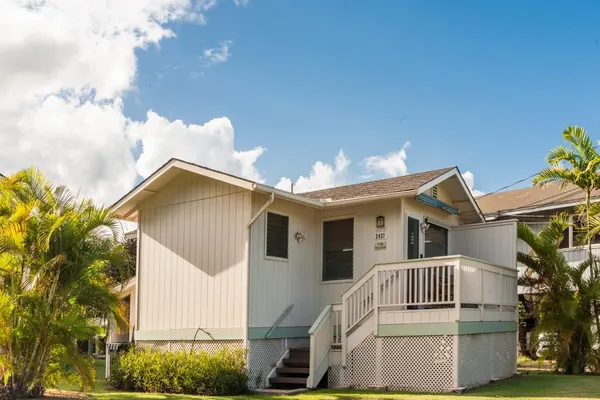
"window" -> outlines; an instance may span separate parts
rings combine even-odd
[[[559,248],[563,249],[571,247],[570,246],[570,233],[571,229],[569,228],[568,228],[564,231],[563,232],[563,238],[560,243],[559,246]]]
[[[289,217],[271,212],[267,212],[266,254],[266,256],[284,259],[288,259],[289,231]]]
[[[323,281],[329,281],[353,279],[353,242],[354,220],[351,218],[341,220],[327,221],[323,223]]]
[[[444,256],[448,254],[448,230],[439,226],[434,224],[431,224],[425,232],[425,257],[433,257]]]

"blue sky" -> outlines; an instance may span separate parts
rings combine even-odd
[[[137,90],[125,98],[125,115],[142,120],[149,108],[170,120],[181,119],[187,123],[202,124],[215,117],[228,116],[235,129],[236,149],[268,148],[255,164],[272,185],[282,176],[307,175],[311,165],[319,160],[331,163],[341,147],[353,163],[350,168],[356,181],[363,172],[360,163],[365,157],[396,151],[408,140],[407,161],[409,173],[453,165],[475,173],[476,188],[488,192],[541,170],[547,150],[561,142],[561,132],[569,123],[584,126],[595,140],[599,130],[600,2],[569,2],[441,1],[281,1],[252,0],[244,7],[237,7],[231,2],[220,3],[207,14],[207,25],[177,22],[169,26],[177,37],[162,40],[159,46],[137,51],[138,63]],[[207,67],[201,59],[204,50],[230,40],[228,61]]]

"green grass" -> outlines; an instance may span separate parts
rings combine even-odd
[[[456,398],[464,398],[464,400],[489,400],[501,398],[509,398],[518,400],[591,399],[600,399],[600,377],[594,376],[567,376],[548,374],[535,374],[512,379],[495,385],[491,385],[476,389],[466,394],[458,395],[411,394],[390,392],[376,392],[341,390],[320,390],[293,396],[263,396],[253,395],[230,397],[210,397],[137,393],[120,393],[101,390],[90,393],[90,397],[100,400],[249,400],[281,399],[286,400],[396,400],[442,400]]]
[[[458,395],[440,394],[413,394],[379,391],[375,392],[346,390],[319,390],[293,396],[266,396],[252,395],[228,397],[215,397],[137,393],[112,392],[106,385],[104,379],[104,360],[96,360],[96,366],[98,382],[94,391],[88,394],[92,399],[101,400],[281,400],[418,400],[446,400],[450,399],[459,400],[489,400],[503,398],[509,398],[517,400],[592,399],[600,399],[600,376],[568,376],[545,373],[526,375],[499,383],[475,389],[465,394]],[[78,390],[77,386],[59,385],[60,390]]]

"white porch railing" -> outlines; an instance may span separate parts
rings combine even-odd
[[[343,327],[342,338],[372,313],[376,316],[382,311],[412,311],[455,308],[458,312],[461,308],[479,310],[483,318],[486,311],[492,310],[499,315],[504,312],[511,312],[516,309],[517,297],[515,281],[517,277],[517,270],[493,265],[482,261],[462,256],[448,256],[435,258],[411,260],[375,265],[348,289],[342,297],[343,313]]]
[[[410,260],[376,265],[368,271],[347,290],[342,297],[342,304],[326,306],[310,329],[310,369],[307,387],[316,387],[329,368],[331,348],[342,348],[342,364],[345,364],[345,354],[363,339],[362,335],[372,334],[371,325],[360,324],[373,314],[375,318],[373,328],[377,336],[379,326],[389,314],[402,315],[446,312],[450,316],[448,322],[457,320],[480,321],[488,320],[497,321],[507,320],[516,321],[517,300],[517,270],[458,255],[425,259]],[[347,339],[354,329],[363,332],[350,338],[351,344]]]

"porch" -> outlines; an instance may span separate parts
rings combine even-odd
[[[517,276],[517,270],[492,264],[466,256],[448,256],[395,262],[375,265],[349,288],[342,297],[342,303],[326,305],[310,329],[309,371],[306,387],[315,388],[329,370],[329,386],[380,387],[433,391],[440,391],[481,384],[487,381],[512,375],[516,370]],[[502,355],[500,361],[484,353],[486,346],[491,347],[488,352]],[[402,342],[396,338],[408,338]]]

